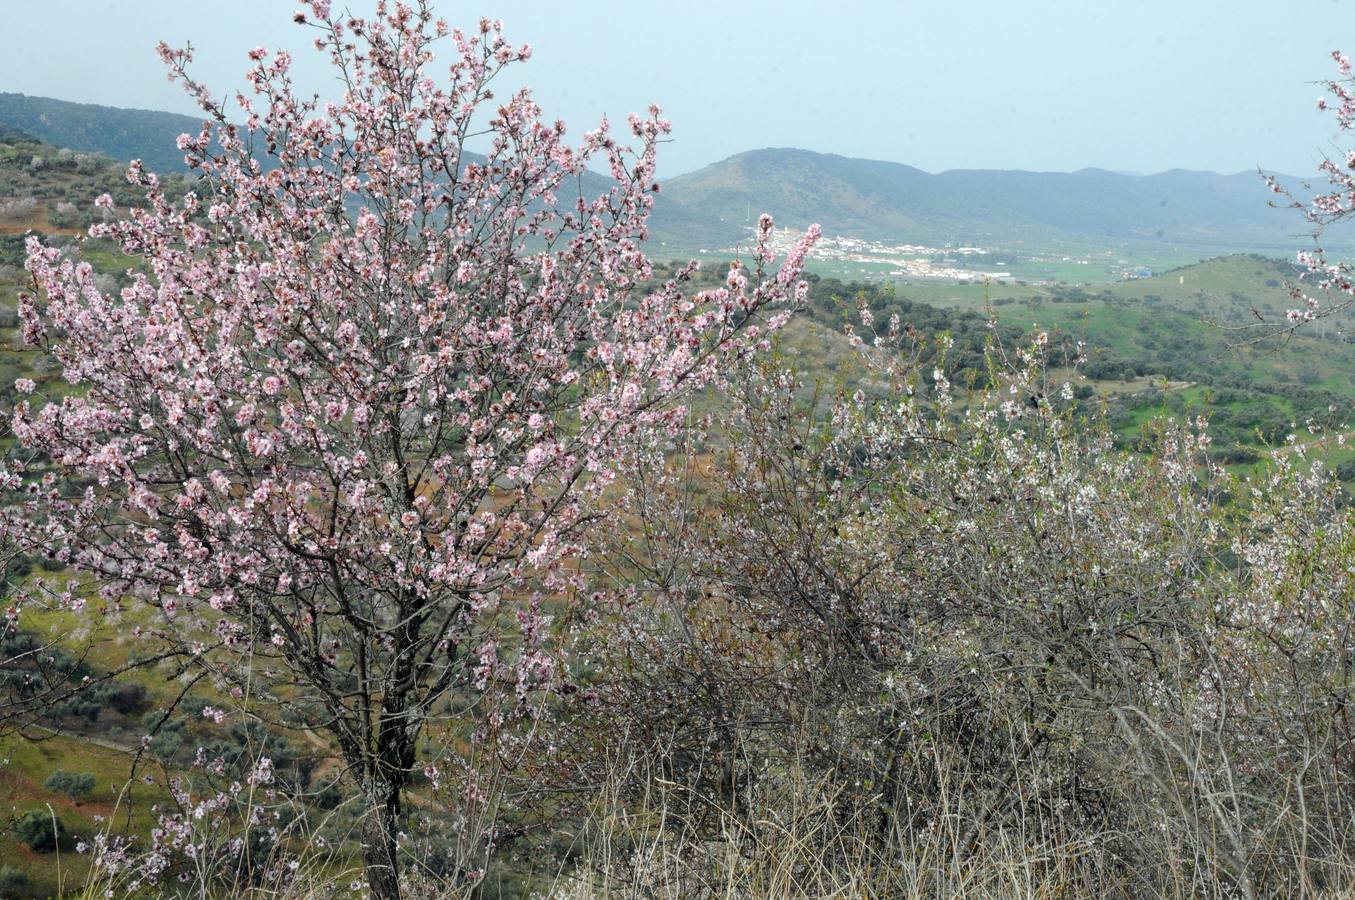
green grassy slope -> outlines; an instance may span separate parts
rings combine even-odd
[[[197,133],[203,123],[200,118],[158,111],[120,108],[70,102],[50,98],[0,92],[0,122],[19,129],[46,143],[79,151],[96,153],[124,163],[140,157],[148,170],[165,173],[186,171],[182,153],[176,146],[176,138],[183,133]]]

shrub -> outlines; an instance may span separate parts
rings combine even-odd
[[[120,713],[129,714],[137,711],[144,705],[146,696],[145,688],[141,684],[133,683],[118,683],[112,685],[108,697],[108,705]]]
[[[1104,426],[1079,424],[1057,408],[1018,402],[1039,384],[1031,371],[1003,372],[1004,386],[955,409],[910,399],[887,405],[846,398],[822,418],[796,405],[794,379],[768,367],[751,373],[720,426],[725,447],[697,477],[654,456],[624,475],[649,542],[644,560],[618,572],[617,596],[646,596],[617,616],[592,691],[579,691],[602,730],[578,746],[580,760],[623,733],[651,771],[619,791],[642,799],[658,785],[672,786],[659,839],[694,864],[714,846],[721,859],[740,860],[739,833],[755,857],[784,823],[795,822],[799,846],[816,848],[810,869],[845,884],[864,858],[872,860],[871,894],[914,897],[903,877],[923,866],[944,880],[949,863],[910,843],[949,828],[963,868],[1007,842],[1041,858],[1074,853],[1096,880],[1091,895],[1289,896],[1350,883],[1355,850],[1355,781],[1350,764],[1355,738],[1345,712],[1355,700],[1346,656],[1355,609],[1347,575],[1355,559],[1355,521],[1335,508],[1335,488],[1319,470],[1288,468],[1283,457],[1263,484],[1235,484],[1214,469],[1206,435],[1165,421],[1145,427],[1136,454],[1116,451]],[[726,868],[710,875],[714,893],[742,892]],[[825,806],[789,803],[798,779]],[[623,559],[629,548],[618,544],[604,559]],[[936,894],[958,892],[941,879]]]
[[[52,773],[45,782],[45,787],[51,791],[68,795],[73,799],[82,799],[87,797],[93,792],[96,781],[95,776],[91,773],[75,773],[59,770]]]
[[[29,880],[27,874],[19,870],[9,867],[0,867],[0,897],[7,898],[17,898],[25,895]]]
[[[49,211],[48,218],[51,225],[57,228],[68,228],[78,225],[80,218],[79,209],[73,204],[63,201],[58,203]]]
[[[312,796],[312,804],[322,810],[334,810],[344,802],[345,796],[336,783],[331,782],[322,787]]]
[[[171,761],[183,746],[185,723],[182,719],[167,719],[168,713],[162,710],[152,710],[145,715],[142,721],[147,733],[152,736],[147,748],[152,757],[163,762]]]
[[[46,809],[28,811],[12,825],[12,831],[16,839],[36,852],[43,853],[53,852],[67,843],[69,835],[62,821]]]

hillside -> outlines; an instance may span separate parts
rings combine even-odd
[[[1345,425],[1345,413],[1355,396],[1355,343],[1350,342],[1350,316],[1332,317],[1292,337],[1271,339],[1293,301],[1286,290],[1298,274],[1291,264],[1248,253],[1215,258],[1148,278],[1115,284],[1081,287],[1074,286],[899,284],[895,289],[900,302],[959,313],[991,314],[1002,326],[1047,329],[1065,342],[1083,341],[1087,352],[1078,372],[1095,392],[1105,398],[1112,421],[1125,444],[1133,443],[1145,421],[1160,414],[1203,414],[1209,418],[1220,461],[1241,465],[1254,463],[1265,446],[1283,442],[1289,433],[1306,440],[1309,422]],[[1355,455],[1344,447],[1329,449],[1329,465],[1345,464]],[[1355,462],[1339,471],[1348,482],[1355,478]]]
[[[879,331],[894,317],[919,338],[912,352],[920,372],[941,368],[956,386],[984,383],[990,338],[1009,349],[1030,340],[1032,328],[1049,329],[1054,383],[1071,380],[1077,408],[1107,416],[1121,447],[1138,447],[1154,416],[1206,414],[1212,421],[1216,460],[1240,473],[1254,470],[1266,449],[1293,434],[1355,486],[1355,454],[1343,447],[1317,448],[1317,432],[1306,424],[1355,399],[1355,348],[1338,333],[1309,333],[1277,346],[1237,349],[1233,334],[1202,320],[1241,325],[1257,310],[1271,317],[1286,308],[1292,267],[1267,257],[1237,254],[1131,282],[1097,287],[1020,284],[890,284],[883,281],[849,282],[814,275],[807,305],[774,341],[780,360],[803,374],[800,402],[825,408],[833,397],[860,389],[880,397],[890,390],[861,360],[844,335],[846,322],[862,330],[859,304],[870,307]],[[150,804],[169,800],[168,791],[157,783],[126,800],[119,792],[129,766],[145,740],[147,757],[168,776],[189,772],[198,745],[231,762],[230,777],[242,777],[254,748],[265,747],[291,789],[305,792],[305,814],[316,821],[314,834],[335,849],[327,864],[340,868],[356,859],[359,806],[330,745],[319,732],[272,720],[268,728],[215,721],[203,712],[229,701],[206,683],[188,692],[173,713],[181,674],[171,661],[112,676],[144,650],[126,626],[155,624],[155,612],[131,605],[119,618],[89,622],[73,611],[26,609],[7,650],[11,660],[46,641],[70,677],[110,677],[104,685],[44,711],[23,734],[0,735],[0,784],[19,808],[55,810],[74,834],[87,837],[119,802],[128,808],[125,833],[145,835],[153,825]],[[21,344],[13,304],[25,277],[21,270],[23,231],[37,229],[52,243],[70,245],[73,231],[90,220],[89,196],[114,190],[120,206],[136,200],[117,163],[107,157],[58,148],[0,123],[0,204],[14,204],[0,234],[0,403],[16,402],[15,379],[32,378],[38,397],[59,397],[72,390],[50,358]],[[38,896],[58,890],[48,858],[32,853],[11,836],[0,838],[0,870],[23,876]],[[528,879],[518,858],[545,859],[548,868],[564,866],[568,853],[534,834],[519,839],[520,856],[496,863],[496,878]],[[439,811],[437,786],[421,781],[408,796],[431,848],[454,824]],[[95,266],[101,291],[124,282],[128,261],[102,242],[89,242],[81,252]],[[669,199],[656,217],[656,237],[700,228],[700,214]],[[19,557],[8,575],[16,581],[58,572],[59,562]],[[32,673],[13,661],[0,669],[0,686],[17,693]],[[71,795],[60,786],[66,776],[92,778],[93,790]],[[720,412],[730,398],[711,393],[698,398],[700,412]],[[722,284],[721,266],[709,265],[697,276],[702,287]],[[83,878],[89,858],[77,855],[66,866],[66,878]],[[1069,350],[1078,339],[1087,342],[1087,359],[1072,370]],[[430,737],[427,747],[459,739],[447,730]],[[948,333],[953,348],[941,355],[935,338]],[[661,264],[657,277],[671,277],[673,264]],[[590,177],[584,190],[601,186]]]
[[[76,151],[44,142],[19,129],[0,123],[0,236],[8,236],[17,248],[23,234],[31,228],[45,233],[71,235],[81,231],[103,214],[92,205],[94,198],[105,193],[111,195],[117,208],[142,204],[144,193],[127,181],[125,165],[98,153]],[[183,176],[172,172],[166,185],[172,190],[183,190]],[[7,250],[0,254],[0,264],[15,264]]]
[[[74,103],[55,99],[0,92],[0,142],[12,144],[19,140],[53,146],[47,157],[53,157],[57,148],[95,154],[123,163],[139,157],[147,169],[164,174],[186,172],[182,154],[175,145],[179,134],[199,131],[201,119],[163,112]],[[693,247],[716,238],[715,246],[736,240],[742,229],[721,224],[700,210],[686,208],[663,197],[658,201],[652,220],[652,233],[656,242],[682,248]],[[605,192],[610,182],[602,176],[591,173],[585,176],[583,188],[586,193]],[[0,196],[15,196],[20,193],[11,187],[0,192]]]
[[[0,79],[0,900],[885,900],[1355,899],[1355,73],[1337,0],[1292,4],[900,4],[766,10],[729,2],[626,6],[383,0],[130,4],[13,2]]]
[[[1000,240],[1045,241],[1095,238],[1147,243],[1277,247],[1291,241],[1301,224],[1293,214],[1268,207],[1271,196],[1258,175],[1250,171],[1231,175],[1175,170],[1142,177],[1089,168],[1067,174],[1000,170],[954,170],[933,174],[903,164],[850,158],[795,149],[763,149],[743,153],[670,181],[665,187],[674,201],[728,223],[746,223],[750,210],[772,209],[782,224],[801,225],[817,220],[829,232],[859,237],[985,243]],[[1296,187],[1297,179],[1281,178]]]
[[[891,241],[1017,246],[1029,249],[1096,245],[1195,248],[1198,258],[1229,250],[1278,251],[1304,245],[1303,224],[1293,212],[1269,207],[1272,197],[1255,171],[1226,175],[1178,170],[1143,176],[1090,168],[1071,173],[1004,170],[952,170],[934,174],[896,162],[850,158],[798,149],[762,149],[745,152],[663,183],[653,216],[653,236],[658,246],[684,252],[727,247],[739,240],[761,211],[773,212],[779,224],[800,227],[818,221],[829,235]],[[0,92],[0,124],[17,128],[46,143],[99,154],[121,161],[139,158],[153,171],[183,172],[183,157],[174,145],[178,134],[199,129],[199,119],[169,113],[99,106]],[[605,189],[606,179],[591,175],[585,178],[586,193]],[[1284,184],[1297,187],[1297,179],[1282,177]]]
[[[180,133],[197,132],[201,126],[200,118],[158,111],[119,108],[69,102],[50,98],[0,92],[0,123],[17,128],[44,142],[77,151],[94,152],[122,162],[139,157],[149,170],[160,172],[185,172],[183,156],[174,143]]]

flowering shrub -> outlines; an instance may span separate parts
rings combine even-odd
[[[880,389],[839,395],[827,414],[814,413],[794,375],[773,362],[750,367],[711,436],[714,458],[635,455],[624,509],[644,538],[643,555],[619,544],[611,558],[619,608],[590,650],[602,657],[591,715],[631,740],[637,768],[667,791],[678,852],[696,866],[709,842],[730,839],[823,848],[814,859],[842,883],[868,859],[873,890],[902,893],[921,867],[944,863],[910,856],[933,835],[945,835],[952,869],[934,872],[943,893],[1017,834],[1027,845],[1054,848],[1051,867],[1075,861],[1091,895],[1193,892],[1285,895],[1317,885],[1350,884],[1354,790],[1345,717],[1351,623],[1349,520],[1322,465],[1278,451],[1267,479],[1235,482],[1215,466],[1205,422],[1163,423],[1149,431],[1140,453],[1117,451],[1107,428],[1074,402],[1072,383],[1044,371],[1045,336],[1014,354],[990,345],[991,388],[958,396],[941,369],[919,371],[904,354],[862,353],[883,365]],[[810,831],[800,808],[778,805],[775,797],[803,797],[806,782],[823,810]],[[716,890],[734,890],[733,867],[701,871]],[[580,756],[598,752],[580,735]]]
[[[290,796],[277,790],[271,759],[259,755],[243,777],[232,779],[227,761],[199,750],[188,772],[169,779],[170,805],[152,808],[156,820],[145,843],[121,836],[109,827],[95,834],[88,846],[83,843],[76,849],[90,855],[91,869],[88,886],[110,897],[131,895],[161,887],[192,883],[198,890],[224,890],[235,896],[264,883],[276,891],[285,891],[302,867],[301,854],[305,852],[308,866],[323,865],[329,857],[323,841],[311,840],[307,820]]]
[[[39,205],[37,200],[31,196],[4,199],[0,204],[0,218],[19,218],[30,215],[37,210]]]

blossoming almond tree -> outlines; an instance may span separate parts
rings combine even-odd
[[[1347,149],[1341,158],[1325,156],[1318,169],[1327,180],[1326,190],[1318,190],[1309,197],[1298,197],[1274,175],[1264,175],[1271,192],[1287,198],[1289,207],[1299,210],[1310,225],[1315,243],[1313,249],[1298,253],[1298,262],[1307,269],[1304,276],[1308,289],[1302,284],[1291,285],[1290,293],[1301,305],[1286,311],[1285,331],[1291,331],[1317,319],[1341,314],[1355,304],[1355,268],[1348,262],[1330,260],[1322,244],[1324,234],[1333,227],[1350,220],[1355,213],[1355,148]],[[1350,58],[1338,50],[1331,53],[1338,75],[1322,82],[1328,95],[1317,99],[1317,111],[1334,115],[1339,131],[1348,132],[1355,128],[1355,79]],[[1325,302],[1321,299],[1324,293],[1332,299]]]
[[[805,289],[796,278],[818,229],[812,229],[775,274],[763,276],[772,221],[764,216],[753,271],[734,263],[723,288],[695,293],[686,288],[695,264],[652,291],[639,288],[652,271],[641,248],[653,199],[655,146],[669,128],[656,109],[629,121],[637,148],[622,147],[604,125],[570,147],[561,123],[545,123],[527,91],[495,99],[490,82],[531,50],[508,44],[493,21],[466,35],[435,19],[427,5],[379,4],[372,19],[340,17],[316,0],[296,20],[313,29],[344,89],[334,103],[298,97],[285,52],[250,51],[249,91],[236,97],[245,126],[186,73],[192,51],[160,47],[164,59],[213,120],[179,141],[200,189],[175,199],[134,162],[128,176],[146,189],[146,208],[92,229],[141,262],[120,293],[99,292],[90,265],[31,239],[26,263],[38,289],[20,302],[26,340],[53,353],[74,389],[57,403],[20,402],[12,423],[21,445],[51,456],[50,468],[25,474],[31,496],[11,513],[23,537],[91,576],[107,598],[138,596],[158,612],[147,635],[172,642],[235,692],[266,697],[332,735],[365,800],[364,863],[374,896],[399,896],[396,843],[403,791],[416,764],[416,740],[440,698],[478,699],[491,725],[559,677],[543,605],[578,592],[567,561],[580,552],[619,447],[643,434],[681,427],[681,395],[711,383],[730,361],[754,349],[786,313],[760,314]],[[604,159],[613,184],[596,199],[582,195],[586,162]],[[450,42],[451,61],[437,78],[433,48]]]

